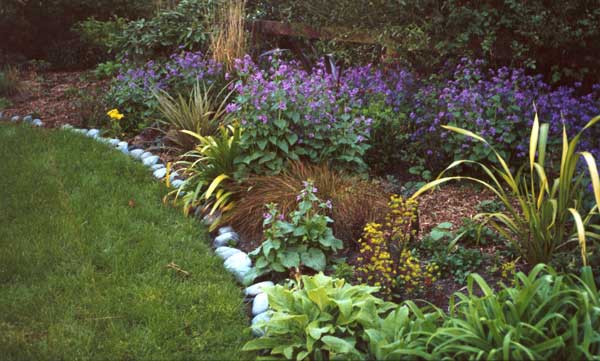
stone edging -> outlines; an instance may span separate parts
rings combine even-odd
[[[230,225],[218,229],[218,234],[213,240],[213,246],[216,255],[223,260],[225,269],[234,275],[237,281],[241,284],[252,268],[252,262],[247,253],[233,247],[239,243],[240,237]],[[155,178],[162,181],[166,178],[167,170],[165,165],[159,161],[160,157],[140,148],[130,149],[128,143],[117,138],[106,138],[101,136],[101,131],[96,129],[75,128],[68,124],[64,124],[61,129],[81,134],[107,145],[129,155],[149,168]],[[263,292],[263,288],[274,286],[273,281],[262,281],[245,288],[244,292],[245,298],[252,301],[252,316],[251,327],[253,335],[257,337],[264,335],[264,330],[258,327],[257,323],[269,320],[271,313],[267,295]],[[14,116],[9,120],[13,123],[23,122],[38,127],[43,127],[43,122],[38,118],[33,119],[31,115],[22,117]],[[178,189],[183,185],[184,181],[178,178],[179,174],[176,170],[169,175],[169,182],[173,188]],[[206,217],[202,220],[207,226],[211,224],[212,219]],[[5,119],[0,111],[0,120]]]

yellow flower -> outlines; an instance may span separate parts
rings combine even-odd
[[[118,109],[113,109],[109,111],[108,110],[107,114],[111,119],[115,120],[119,120],[123,118],[125,116],[119,112]]]

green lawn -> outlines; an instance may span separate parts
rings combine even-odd
[[[148,169],[124,155],[92,140],[71,132],[34,129],[0,123],[0,356],[2,360],[25,359],[29,360],[90,359],[98,360],[241,359],[240,348],[249,337],[241,290],[209,249],[206,232],[199,224],[183,217],[180,211],[160,203],[166,189],[153,179]],[[166,267],[171,261],[192,274],[187,278]]]

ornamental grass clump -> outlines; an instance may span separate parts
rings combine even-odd
[[[183,160],[177,162],[177,166],[182,166],[187,177],[180,188],[171,192],[176,202],[181,198],[183,202],[183,210],[186,215],[194,209],[199,208],[204,212],[212,215],[217,212],[221,214],[230,210],[234,205],[234,193],[231,189],[236,168],[234,160],[240,153],[239,144],[242,130],[237,124],[219,127],[219,134],[214,136],[203,136],[186,130],[181,131],[199,140],[196,148],[183,155]],[[220,216],[211,226],[211,230],[217,227],[220,223]]]
[[[594,157],[590,152],[577,150],[581,147],[579,142],[585,131],[600,121],[600,116],[593,118],[570,141],[567,136],[566,126],[563,124],[562,141],[562,151],[559,172],[557,178],[551,179],[552,169],[546,168],[546,150],[548,142],[549,124],[540,124],[536,113],[531,132],[529,147],[529,162],[520,167],[516,174],[512,171],[507,162],[494,147],[482,137],[467,130],[450,126],[443,126],[443,128],[465,136],[491,150],[500,166],[491,168],[482,163],[470,160],[459,160],[452,163],[440,175],[438,179],[427,184],[411,197],[415,200],[420,194],[451,180],[468,180],[479,184],[492,191],[503,205],[504,211],[478,214],[476,218],[489,222],[499,233],[512,242],[523,258],[531,265],[550,262],[555,251],[572,243],[578,244],[583,264],[587,265],[587,238],[600,239],[600,228],[592,222],[597,215],[600,204],[600,179]],[[591,187],[596,204],[590,209],[585,209],[582,204],[582,198],[587,186],[584,182],[584,171],[578,171],[577,163],[580,158],[585,161],[591,180]],[[487,176],[488,180],[465,176],[443,177],[445,173],[463,164],[468,164],[478,167]]]
[[[302,182],[308,179],[312,180],[315,187],[319,189],[319,197],[326,200],[330,200],[333,205],[332,209],[327,209],[327,214],[335,221],[332,225],[334,235],[345,242],[349,246],[355,246],[355,241],[361,236],[363,228],[367,223],[380,220],[384,217],[388,196],[381,186],[352,175],[334,170],[324,164],[318,165],[305,162],[290,162],[289,167],[277,175],[259,176],[253,175],[234,185],[234,190],[239,196],[235,207],[226,216],[226,221],[231,224],[247,239],[259,241],[263,239],[262,218],[265,204],[276,203],[282,213],[288,214],[296,208],[296,197],[301,191],[303,187]]]
[[[186,150],[192,149],[198,141],[194,136],[181,132],[184,130],[203,136],[215,135],[220,126],[230,123],[230,117],[225,110],[227,101],[232,92],[227,93],[227,87],[215,92],[212,85],[208,87],[196,83],[187,97],[181,94],[176,97],[173,97],[163,90],[153,93],[158,103],[158,109],[162,116],[161,122],[171,128],[166,133],[166,138],[180,148]]]

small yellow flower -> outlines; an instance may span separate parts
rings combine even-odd
[[[113,120],[119,120],[123,118],[125,116],[119,112],[118,109],[113,109],[109,111],[108,110],[107,115]]]

